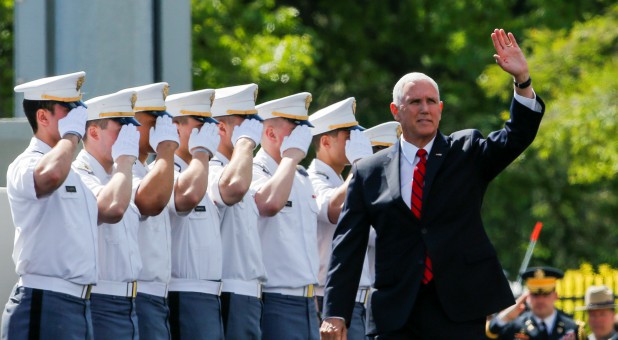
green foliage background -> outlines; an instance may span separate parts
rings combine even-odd
[[[431,76],[440,84],[441,96],[445,104],[441,128],[443,134],[466,128],[478,128],[485,134],[503,125],[512,95],[511,79],[494,64],[490,34],[495,27],[502,27],[514,33],[528,58],[535,90],[546,102],[547,110],[538,137],[531,147],[493,183],[487,195],[483,213],[487,230],[512,278],[519,267],[535,222],[542,221],[544,225],[532,263],[575,269],[582,263],[618,265],[618,194],[618,142],[617,133],[618,89],[618,5],[609,0],[414,0],[354,1],[310,0],[192,0],[193,88],[215,88],[253,82],[259,84],[258,103],[307,90],[314,95],[310,112],[351,96],[356,97],[358,121],[368,127],[391,119],[388,106],[392,99],[392,86],[402,74],[418,70]],[[0,113],[12,113],[12,1],[0,0]]]

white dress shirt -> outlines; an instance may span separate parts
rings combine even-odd
[[[328,206],[331,198],[336,189],[344,184],[344,179],[338,174],[327,164],[317,158],[313,160],[308,169],[310,179],[317,197],[318,213],[318,226],[317,235],[320,260],[319,277],[319,286],[316,294],[322,296],[328,270],[329,263],[332,252],[332,242],[337,223],[331,223],[328,217]],[[359,286],[367,288],[371,285],[371,281],[369,265],[367,256],[365,256]]]
[[[258,229],[258,221],[259,213],[254,198],[255,192],[250,188],[241,201],[231,206],[227,206],[223,201],[219,188],[219,182],[224,169],[229,164],[229,160],[221,153],[217,153],[209,165],[209,186],[208,193],[219,210],[221,218],[221,237],[224,251],[223,258],[223,270],[222,277],[224,282],[223,289],[226,290],[225,279],[248,281],[258,281],[262,282],[266,280],[266,271],[262,256],[262,249]]]
[[[111,224],[104,223],[98,226],[98,257],[99,269],[98,276],[99,280],[122,282],[131,282],[137,280],[142,264],[138,244],[139,212],[132,199],[120,223]],[[91,190],[96,197],[103,188],[112,179],[112,174],[108,174],[98,161],[84,149],[81,150],[73,164],[85,185]]]
[[[167,285],[170,279],[171,271],[171,246],[170,221],[168,209],[164,209],[159,215],[153,216],[140,216],[140,223],[138,237],[139,247],[143,265],[142,269],[139,275],[139,281],[146,282],[153,282]],[[135,195],[141,181],[148,173],[148,168],[138,160],[133,167],[133,195]],[[138,285],[138,291],[142,291],[140,283]]]
[[[271,217],[258,217],[258,228],[262,244],[264,262],[268,276],[265,287],[270,288],[278,287],[283,288],[297,288],[318,283],[319,259],[317,241],[317,217],[318,209],[314,193],[309,178],[297,170],[287,204],[279,213]],[[278,164],[262,148],[256,155],[254,159],[252,188],[257,191],[269,180],[278,168]]]
[[[55,191],[45,197],[37,198],[34,180],[34,169],[44,155],[53,149],[34,136],[27,149],[9,165],[7,173],[7,192],[15,228],[15,237],[13,255],[17,274],[21,277],[32,275],[56,278],[82,285],[97,283],[97,226],[98,210],[95,196],[84,184],[74,169],[70,170],[66,179]]]
[[[205,195],[195,208],[189,212],[181,213],[176,211],[175,206],[174,195],[172,195],[168,207],[170,212],[172,243],[172,280],[170,284],[170,290],[174,292],[177,279],[220,281],[222,273],[222,251],[219,213],[209,196]],[[188,168],[188,164],[175,154],[174,159],[176,167],[175,176],[175,181],[177,181],[181,173]]]

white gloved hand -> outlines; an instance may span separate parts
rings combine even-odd
[[[160,142],[167,141],[171,141],[176,142],[179,146],[179,137],[176,125],[173,123],[171,118],[167,116],[159,116],[156,120],[155,127],[151,127],[150,131],[149,142],[155,153]]]
[[[247,138],[251,140],[255,143],[255,149],[260,143],[263,127],[263,123],[256,119],[245,119],[242,123],[234,128],[231,139],[232,145],[236,145],[236,142],[241,138]]]
[[[81,138],[84,136],[87,119],[87,109],[82,106],[78,106],[70,111],[69,112],[66,117],[63,118],[58,121],[58,129],[61,137],[64,137],[68,133],[76,134]]]
[[[115,142],[112,146],[112,159],[116,162],[119,157],[124,155],[131,156],[137,159],[139,152],[139,142],[140,134],[136,127],[132,124],[128,124],[122,126],[117,138]]]
[[[209,152],[211,158],[216,152],[220,142],[219,129],[217,124],[211,123],[205,123],[200,129],[194,128],[191,133],[189,139],[189,150],[193,156],[193,152],[205,151]]]
[[[308,126],[303,125],[299,125],[293,130],[289,136],[284,137],[283,142],[280,148],[281,156],[287,150],[293,148],[299,149],[301,151],[306,155],[310,144],[312,139],[312,135]]]
[[[350,139],[346,141],[345,150],[345,155],[351,165],[358,160],[367,156],[373,154],[372,147],[370,140],[362,131],[356,130],[352,130],[350,133]]]

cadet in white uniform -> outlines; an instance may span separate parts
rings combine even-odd
[[[45,338],[56,339],[92,339],[92,326],[89,296],[92,285],[97,282],[97,225],[98,211],[95,197],[72,168],[71,164],[78,144],[84,133],[87,116],[86,109],[82,106],[80,89],[85,77],[85,72],[40,79],[14,87],[15,91],[24,93],[23,108],[34,133],[28,148],[10,164],[7,173],[7,193],[16,230],[13,257],[19,279],[6,305],[2,318],[1,339]]]
[[[211,118],[210,108],[214,95],[214,90],[208,89],[169,96],[166,101],[167,111],[172,115],[179,132],[180,145],[175,154],[175,176],[174,191],[169,205],[172,233],[172,278],[170,282],[168,302],[170,309],[170,322],[172,339],[223,339],[223,331],[219,298],[221,282],[222,258],[220,231],[220,216],[212,201],[206,194],[208,182],[209,162],[217,148],[220,139],[216,125],[217,121]]]
[[[399,122],[393,121],[383,123],[363,131],[364,135],[368,137],[371,143],[373,152],[374,153],[389,147],[398,142],[400,136],[402,132]],[[367,253],[367,259],[372,287],[375,280],[375,242],[376,234],[375,230],[371,227],[369,237]]]
[[[221,297],[223,321],[226,339],[262,339],[260,322],[262,317],[261,287],[266,279],[266,272],[263,262],[261,245],[257,225],[258,213],[253,191],[249,190],[252,178],[253,158],[253,150],[259,145],[262,131],[262,124],[255,108],[255,100],[258,89],[256,83],[217,89],[215,93],[215,99],[212,109],[213,116],[220,121],[219,128],[222,139],[217,152],[210,164],[209,194],[222,214],[221,227],[221,234],[223,246],[223,292]]]
[[[318,308],[322,311],[324,289],[331,253],[333,237],[345,198],[351,175],[344,181],[341,174],[347,164],[351,164],[372,153],[371,142],[360,132],[365,129],[360,126],[355,117],[356,100],[352,97],[321,109],[310,116],[309,121],[315,126],[312,130],[314,147],[316,151],[316,158],[312,162],[308,171],[314,189],[316,193],[319,210],[318,219],[318,244],[320,256],[319,286],[316,290],[318,303]],[[365,258],[352,317],[347,334],[349,339],[365,339],[365,304],[371,284],[368,262]]]
[[[138,155],[139,134],[136,128],[139,124],[134,118],[133,106],[135,98],[134,92],[124,92],[99,97],[86,101],[88,108],[88,120],[83,141],[84,146],[73,163],[82,180],[97,198],[99,210],[98,243],[98,283],[92,290],[91,298],[92,320],[95,339],[138,339],[138,330],[137,315],[135,309],[136,281],[142,266],[137,239],[139,223],[139,212],[132,202],[132,169]]]
[[[307,111],[312,97],[308,92],[294,95],[257,105],[258,114],[265,120],[261,143],[262,147],[254,159],[252,187],[256,190],[255,198],[260,216],[258,224],[265,264],[268,278],[264,285],[262,331],[264,339],[318,339],[318,321],[314,295],[314,286],[318,281],[319,260],[317,245],[317,206],[314,193],[307,172],[301,167],[297,168],[299,163],[305,156],[311,140]]]
[[[138,292],[136,300],[140,339],[170,339],[169,320],[169,310],[166,303],[167,289],[171,274],[171,242],[169,213],[167,207],[172,193],[174,181],[174,153],[179,144],[177,129],[166,110],[164,101],[168,92],[168,83],[161,82],[125,90],[136,92],[135,116],[141,125],[138,129],[140,136],[138,161],[133,168],[133,179],[134,201],[140,212],[140,225],[138,233],[138,240],[143,266],[138,279]],[[146,160],[152,152],[156,152],[156,157],[153,163],[147,168]]]

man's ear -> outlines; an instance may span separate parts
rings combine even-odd
[[[329,148],[331,144],[331,140],[329,136],[326,134],[325,134],[320,137],[320,143],[321,147],[324,147]]]
[[[397,106],[393,101],[390,105],[390,109],[394,119],[397,121],[399,121],[398,116],[399,110]]]
[[[444,104],[443,101],[440,101],[440,106],[439,104],[440,107],[441,112],[443,109]]]
[[[95,125],[97,124],[93,124],[88,127],[86,132],[88,136],[88,139],[95,140],[99,140],[99,133],[98,135],[99,130],[99,126]]]
[[[51,116],[51,112],[48,110],[41,108],[40,108],[36,111],[35,116],[37,121],[37,125],[42,126],[49,126],[50,122],[49,117]]]

